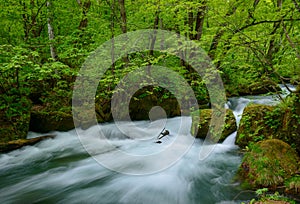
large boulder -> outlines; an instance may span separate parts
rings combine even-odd
[[[31,114],[30,125],[30,130],[35,132],[46,133],[52,131],[66,131],[70,130],[74,128],[74,125],[72,113],[71,111],[62,112],[64,111],[53,111],[45,110],[43,106],[39,106],[37,105],[32,108]]]
[[[250,105],[245,108],[242,116],[236,139],[236,144],[243,148],[247,147],[252,142],[257,142],[266,139],[279,139],[289,144],[295,148],[300,154],[300,121],[299,117],[300,115],[299,96],[295,95],[292,95],[287,98],[285,103],[282,103],[276,106],[259,105],[255,104]]]
[[[131,96],[127,95],[128,93],[124,90],[119,90],[117,97],[114,98],[113,105],[110,98],[97,98],[95,102],[97,104],[95,105],[97,116],[98,122],[107,122],[107,120],[113,120],[112,116],[111,109],[119,115],[113,119],[126,120],[149,120],[149,113],[152,108],[158,106],[162,108],[165,112],[167,117],[172,117],[179,116],[190,111],[188,105],[189,99],[184,100],[184,95],[180,100],[184,103],[180,106],[179,102],[172,93],[165,89],[161,88],[159,89],[152,86],[147,86],[137,91]],[[129,113],[130,118],[124,113]],[[128,105],[128,96],[130,100]],[[121,93],[125,91],[126,93]]]
[[[245,154],[241,165],[238,171],[239,178],[249,187],[254,188],[259,188],[266,187],[272,189],[276,188],[283,185],[286,180],[290,178],[298,172],[299,166],[298,162],[299,158],[296,151],[292,147],[286,143],[280,140],[276,139],[268,139],[254,144],[250,147],[250,151]]]
[[[135,100],[134,101],[134,96],[132,99],[129,106],[130,114],[132,120],[149,120],[149,113],[152,108],[156,106],[158,106],[162,108],[165,112],[167,117],[171,117],[180,116],[181,114],[181,110],[178,102],[175,97],[174,99],[173,97],[163,99],[159,98],[155,95],[151,94],[153,95],[148,95],[142,98]]]
[[[192,121],[191,134],[197,138],[205,139],[208,133],[209,129],[212,124],[210,124],[210,123],[212,116],[212,109],[200,109],[200,110],[193,113],[192,117]],[[225,123],[220,139],[218,140],[221,141],[225,140],[227,136],[228,136],[237,130],[237,127],[235,118],[233,113],[232,110],[228,109],[226,110]]]
[[[274,135],[274,133],[273,129],[269,127],[266,123],[265,119],[268,113],[273,111],[274,110],[274,106],[261,105],[255,104],[251,104],[244,109],[241,120],[239,126],[236,139],[236,144],[242,148],[245,148],[251,142],[256,142],[267,138]]]

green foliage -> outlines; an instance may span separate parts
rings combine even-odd
[[[294,194],[299,194],[300,190],[300,176],[298,175],[295,176],[291,178],[286,181],[285,182],[286,191],[291,193]]]
[[[260,189],[257,189],[255,192],[257,196],[265,196],[266,192],[268,192],[268,188],[264,188]]]
[[[212,59],[223,79],[228,95],[251,94],[267,92],[269,88],[283,80],[296,83],[300,80],[299,51],[299,42],[300,30],[299,23],[300,13],[292,0],[288,0],[279,5],[273,1],[260,1],[256,4],[249,0],[243,1],[184,1],[170,0],[153,1],[131,0],[125,2],[126,16],[126,28],[128,32],[142,29],[157,28],[176,32],[201,45]],[[34,104],[45,106],[50,110],[65,109],[70,106],[73,85],[77,72],[81,67],[87,56],[102,43],[122,33],[122,25],[119,2],[101,1],[94,0],[72,1],[53,0],[51,9],[47,8],[46,1],[34,0],[0,0],[2,7],[1,13],[0,48],[0,91],[1,97],[8,108],[7,115],[14,114],[14,109],[22,111],[18,104],[12,105],[12,98],[30,98]],[[167,52],[156,52],[152,54],[148,51],[130,54],[127,61],[120,59],[110,68],[100,82],[95,98],[99,101],[108,100],[117,90],[113,90],[124,76],[137,68],[151,64],[167,67],[182,76],[192,88],[199,104],[206,104],[209,100],[206,84],[211,82],[210,70],[207,70],[207,78],[203,79],[190,67],[172,54],[172,50]],[[173,95],[158,86],[155,86],[135,98],[140,99],[159,93],[160,100],[173,99]],[[273,131],[280,129],[280,121],[274,118],[279,116],[281,112],[276,109],[274,113],[268,113],[265,117],[267,126]],[[185,97],[185,89],[175,78],[165,83]],[[50,16],[55,38],[50,41],[47,24]],[[254,141],[259,141],[267,137],[261,133],[261,129],[257,128]],[[56,60],[50,59],[50,45],[54,47],[58,56]],[[300,119],[292,108],[293,116]],[[152,81],[152,76],[148,75],[146,79]]]
[[[281,122],[282,110],[281,108],[277,106],[278,107],[276,107],[272,110],[274,111],[266,112],[265,118],[264,116],[265,123],[268,127],[275,130],[275,131],[280,127],[282,123]]]
[[[285,201],[291,204],[295,204],[296,202],[288,198],[281,195],[277,192],[273,193],[268,193],[269,189],[267,188],[256,189],[256,194],[258,197],[258,199],[253,199],[249,202],[252,203],[262,202],[275,201]]]
[[[242,164],[239,170],[239,174],[243,179],[246,182],[253,188],[262,187],[267,187],[273,189],[283,184],[285,180],[291,178],[295,174],[299,167],[297,162],[299,158],[296,152],[287,144],[279,140],[275,139],[264,140],[264,141],[249,145],[249,152],[246,153],[243,159]]]

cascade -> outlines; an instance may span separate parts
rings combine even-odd
[[[106,168],[100,164],[87,153],[76,134],[75,129],[67,132],[53,132],[58,136],[54,139],[46,140],[33,146],[28,146],[0,156],[0,203],[105,203],[148,204],[157,203],[202,204],[213,203],[239,203],[253,197],[253,193],[242,193],[239,183],[231,182],[241,162],[241,155],[237,152],[238,147],[234,145],[236,131],[221,144],[217,144],[212,153],[204,160],[198,160],[200,148],[206,148],[201,140],[197,139],[185,154],[175,163],[165,170],[152,174],[136,176],[119,173]],[[170,136],[164,138],[162,144],[146,141],[137,141],[127,137],[112,123],[102,125],[103,132],[109,140],[110,146],[97,146],[99,128],[95,126],[81,132],[86,136],[90,150],[94,150],[95,154],[106,156],[120,166],[125,168],[140,168],[140,163],[133,162],[129,163],[117,157],[113,157],[113,153],[118,150],[127,151],[133,154],[149,154],[159,151],[172,143],[179,131],[178,123],[183,117],[167,119],[166,129],[170,131]],[[232,109],[239,123],[244,107],[250,103],[273,104],[278,102],[275,96],[251,96],[247,97],[234,97],[229,99],[227,104],[228,108]],[[134,122],[141,127],[149,125],[148,121]],[[152,165],[152,161],[143,161],[142,165]],[[30,132],[28,137],[35,137],[40,134]],[[185,125],[185,132],[189,132],[190,125]],[[187,122],[191,123],[191,118],[186,117]]]

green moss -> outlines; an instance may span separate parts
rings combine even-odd
[[[285,185],[286,191],[287,193],[299,195],[300,193],[300,175],[296,175],[285,181]]]
[[[236,144],[243,148],[244,148],[249,145],[250,142],[257,142],[262,140],[268,138],[274,134],[274,130],[269,128],[268,124],[265,124],[265,118],[268,113],[273,111],[275,107],[264,105],[250,104],[252,105],[247,106],[244,111],[241,119],[239,128],[237,133]]]
[[[254,188],[263,187],[275,188],[283,184],[285,180],[291,178],[297,171],[299,167],[298,164],[299,158],[295,150],[290,147],[289,145],[284,142],[277,139],[269,139],[252,145],[251,144],[250,151],[246,153],[244,157],[241,165],[238,172],[240,178]]]
[[[292,94],[283,102],[276,106],[257,105],[253,104],[246,107],[243,113],[242,117],[238,131],[236,140],[236,144],[243,148],[247,147],[252,142],[256,142],[261,141],[265,139],[279,139],[289,144],[293,147],[300,153],[300,112],[298,113],[300,109],[297,104],[298,98],[297,96]]]
[[[272,193],[268,193],[268,188],[264,188],[256,190],[256,193],[258,197],[258,199],[252,199],[250,203],[259,204],[295,204],[295,201],[292,200],[284,196],[279,194],[278,192]]]
[[[209,130],[210,126],[213,126],[213,124],[210,124],[212,116],[212,109],[200,109],[200,110],[193,113],[192,116],[192,121],[191,134],[197,138],[199,138],[203,139],[206,137]],[[236,121],[233,112],[230,110],[226,110],[225,120],[225,124],[220,138],[219,140],[222,141],[226,139],[226,137],[237,130]]]

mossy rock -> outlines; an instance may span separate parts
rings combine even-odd
[[[212,109],[200,109],[199,112],[197,111],[192,114],[192,119],[191,134],[197,138],[205,139],[208,133],[212,116]],[[232,110],[228,109],[226,111],[225,120],[225,124],[220,138],[219,141],[221,141],[225,140],[227,136],[228,136],[237,130],[237,127],[235,118],[233,113]]]
[[[131,98],[129,106],[129,110],[130,116],[132,120],[149,120],[149,113],[150,111],[153,107],[158,106],[162,108],[165,112],[167,117],[171,117],[180,116],[181,114],[181,108],[176,98],[168,90],[164,89],[154,89],[154,87],[150,86],[149,87],[145,87],[137,91]],[[163,114],[162,117],[164,117]]]
[[[271,189],[275,189],[279,186],[282,186],[286,180],[290,178],[297,173],[299,166],[298,164],[299,158],[296,151],[292,147],[286,143],[280,140],[276,139],[268,139],[254,144],[250,147],[250,151],[245,154],[241,165],[239,168],[238,173],[239,177],[251,188],[260,188],[265,187]]]
[[[265,105],[251,104],[244,109],[238,130],[236,140],[236,144],[242,148],[244,148],[249,145],[250,142],[256,142],[261,140],[266,139],[270,136],[273,135],[274,131],[270,128],[266,127],[265,122],[265,116],[266,118],[268,112],[272,112],[274,109],[274,107]]]
[[[30,130],[35,132],[46,133],[52,131],[66,131],[70,130],[74,128],[74,125],[72,113],[71,111],[62,112],[64,111],[50,111],[46,110],[41,106],[34,106],[31,112],[30,129]]]
[[[118,117],[114,119],[123,120],[149,120],[149,112],[153,107],[158,106],[162,108],[165,112],[167,117],[173,117],[181,115],[181,110],[176,98],[172,97],[172,96],[164,98],[162,94],[158,91],[150,90],[151,87],[146,88],[138,90],[130,99],[129,104],[124,104],[126,100],[122,98],[115,98],[115,103],[119,105],[117,110],[114,111],[118,113]],[[111,106],[111,100],[109,99],[98,98],[95,103],[96,114],[97,116],[98,122],[110,122],[113,118],[111,112],[111,108],[116,108]],[[128,118],[128,115],[125,115],[128,111],[130,118]]]
[[[252,142],[257,142],[266,139],[279,139],[291,145],[300,153],[300,109],[299,96],[295,95],[287,97],[286,102],[288,104],[280,104],[276,106],[259,105],[255,104],[250,105],[245,108],[242,116],[236,139],[236,144],[243,148],[247,147]]]
[[[23,139],[27,136],[29,129],[30,113],[28,112],[26,113],[24,113],[20,116],[18,116],[14,117],[14,120],[8,121],[1,121],[0,128],[0,140],[1,142],[5,142],[18,139]]]

